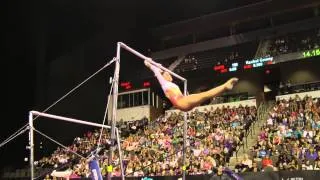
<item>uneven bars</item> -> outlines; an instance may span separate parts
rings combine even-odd
[[[72,122],[74,123],[88,125],[98,127],[102,127],[110,129],[112,127],[104,125],[103,125],[96,123],[89,122],[76,119],[64,117],[50,114],[40,112],[36,111],[29,111],[34,115],[36,115],[49,118],[54,119],[65,121]]]
[[[121,42],[118,42],[118,43],[120,46],[121,47],[134,54],[142,59],[149,61],[151,63],[161,69],[171,74],[177,78],[183,81],[186,81],[186,79],[177,74],[166,68],[161,65],[159,66],[160,65],[154,62],[155,61],[149,60],[152,58],[147,57],[133,49],[125,44]]]

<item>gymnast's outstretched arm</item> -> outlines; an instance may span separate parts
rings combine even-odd
[[[144,62],[147,67],[152,71],[153,71],[153,72],[158,80],[161,86],[162,88],[167,80],[165,80],[161,73],[163,72],[161,69],[153,65],[146,61]]]

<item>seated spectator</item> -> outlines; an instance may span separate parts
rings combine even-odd
[[[265,146],[261,146],[263,147],[258,151],[258,157],[260,158],[264,158],[268,155],[269,157],[268,153],[269,155],[269,151],[265,149],[267,148]]]
[[[234,179],[228,176],[228,175],[223,172],[223,167],[221,166],[219,166],[217,170],[217,173],[213,175],[210,179],[211,180],[232,180]]]
[[[308,160],[313,162],[314,161],[318,158],[318,154],[314,149],[312,146],[309,151],[306,152],[305,158]]]
[[[299,170],[299,166],[297,160],[293,159],[290,163],[289,161],[289,164],[288,164],[286,169],[293,170]]]
[[[316,162],[315,160],[314,170],[320,170],[320,161],[318,159]]]
[[[250,172],[260,172],[261,170],[262,169],[258,167],[257,162],[253,161],[252,166],[252,167],[247,170]]]
[[[306,160],[303,164],[302,162],[302,166],[301,169],[304,170],[313,170],[314,169],[312,163],[311,165],[309,160]]]
[[[264,158],[262,160],[262,168],[269,167],[273,167],[273,163],[269,156],[269,154],[266,154]]]
[[[243,166],[245,166],[245,171],[253,167],[252,166],[253,163],[251,159],[250,160],[247,154],[243,154],[245,155],[242,157],[244,157],[241,163],[242,163]]]

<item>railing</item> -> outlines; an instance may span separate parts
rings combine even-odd
[[[250,123],[252,123],[249,128],[246,132],[244,138],[243,136],[244,142],[242,140],[242,144],[240,144],[235,152],[236,158],[238,158],[238,153],[241,148],[243,148],[244,151],[246,147],[247,149],[248,147],[248,137],[250,134],[251,138],[255,135],[255,130],[256,126],[259,126],[259,122],[264,118],[266,112],[267,114],[269,104],[265,102],[262,102],[259,106],[257,110],[257,115],[255,120]]]
[[[320,90],[320,81],[315,81],[313,82],[304,83],[294,84],[284,84],[280,87],[279,88],[278,95],[282,95],[289,94],[305,92],[311,91]]]

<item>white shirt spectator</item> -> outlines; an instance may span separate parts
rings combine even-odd
[[[271,118],[270,118],[267,120],[267,125],[271,125],[272,127],[273,123],[273,119]]]
[[[245,159],[247,160],[243,160],[242,163],[242,164],[247,165],[250,169],[252,166],[252,160],[250,159]]]
[[[310,163],[310,165],[302,164],[302,170],[313,170],[313,167]]]
[[[320,163],[319,162],[315,162],[314,169],[315,170],[320,170]]]
[[[303,137],[307,137],[307,133],[311,139],[313,136],[313,131],[309,131],[305,130],[303,133]]]
[[[193,152],[194,152],[194,156],[196,156],[196,157],[200,155],[201,151],[200,149],[194,149]]]

